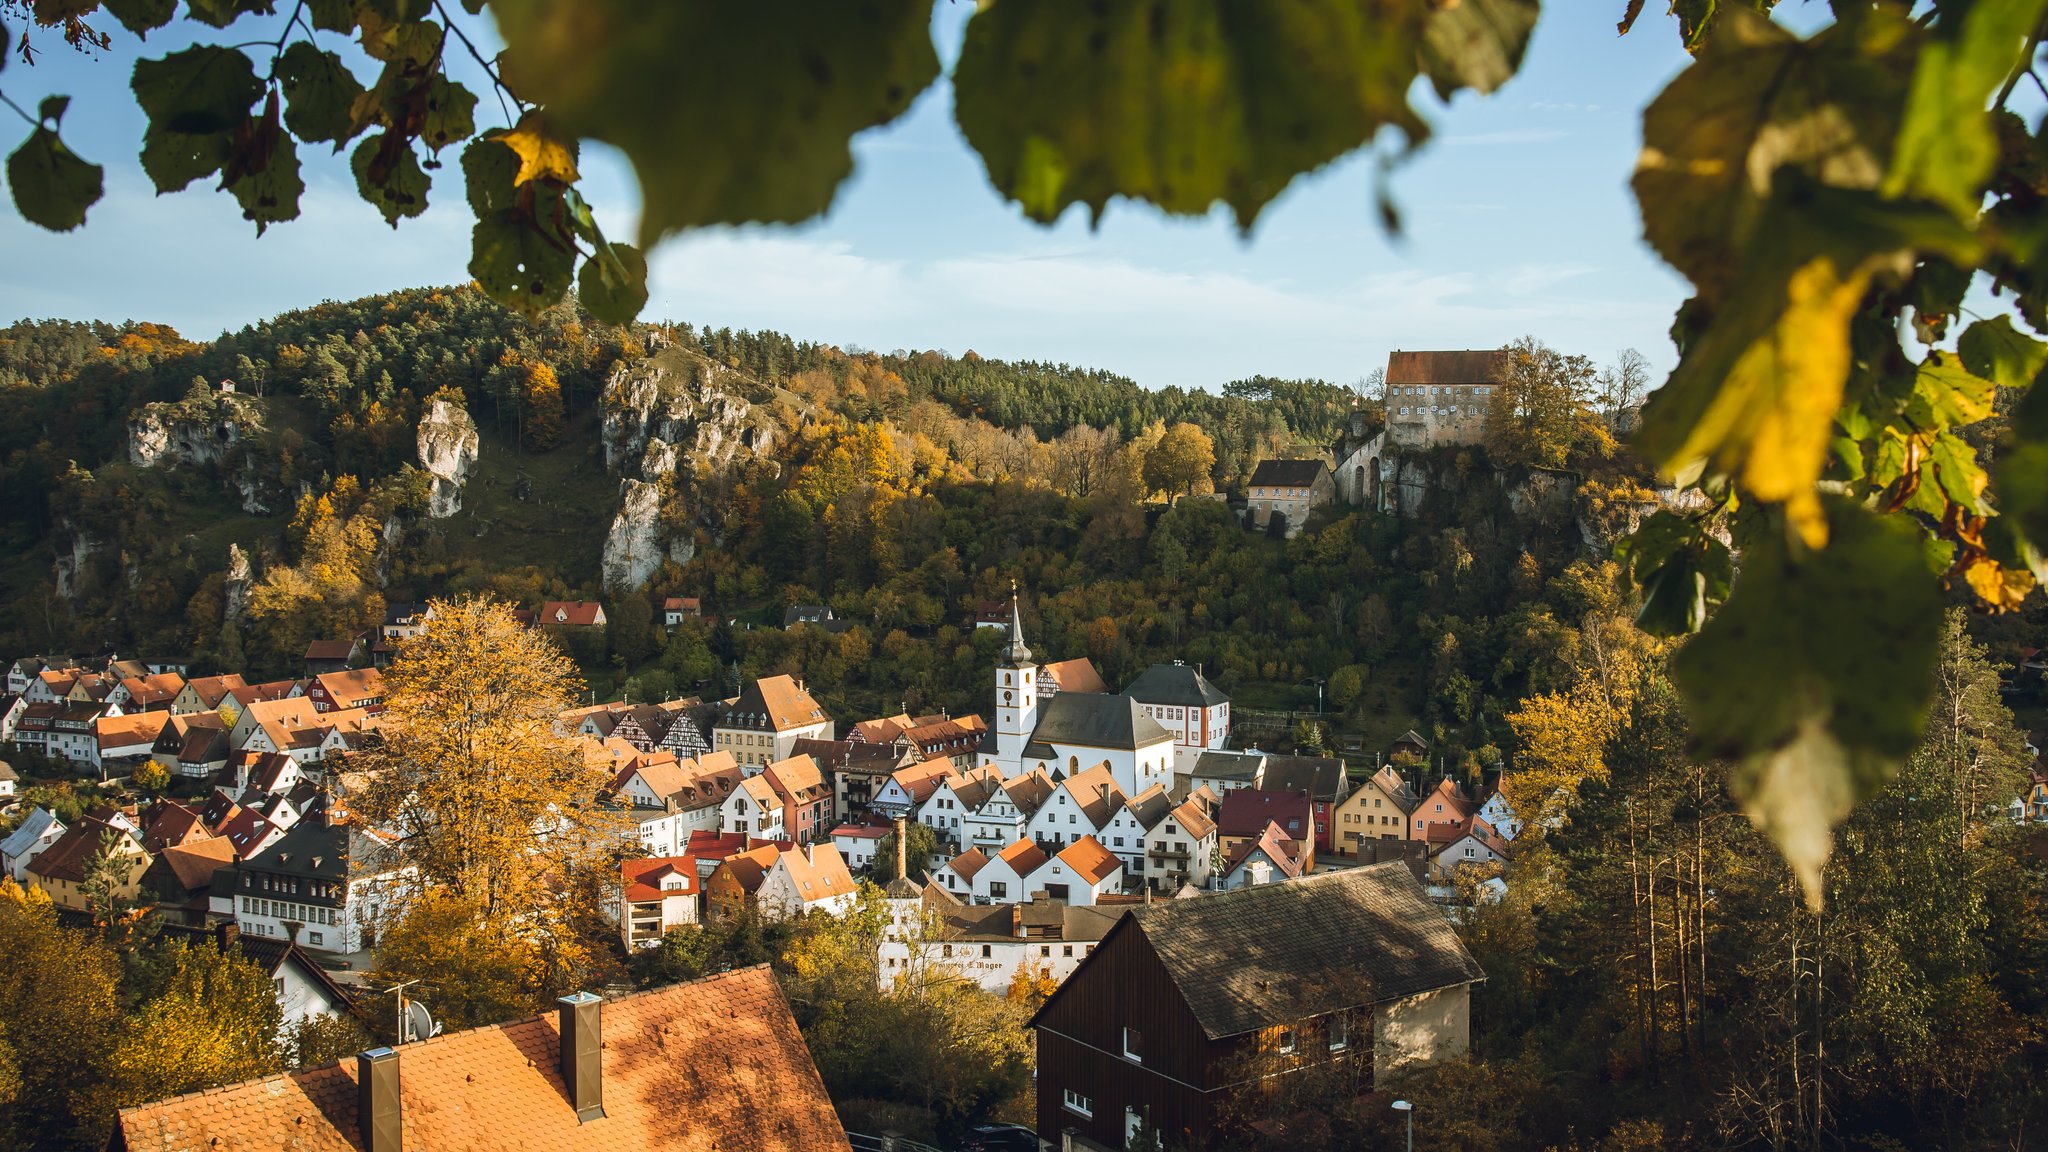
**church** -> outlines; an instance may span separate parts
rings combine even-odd
[[[1008,643],[995,669],[996,720],[977,753],[978,766],[995,766],[1006,780],[1040,769],[1056,782],[1100,764],[1107,764],[1118,789],[1126,796],[1136,796],[1156,784],[1172,790],[1176,748],[1175,736],[1148,714],[1147,706],[1128,696],[1078,691],[1051,691],[1024,638],[1021,617],[1013,589]]]

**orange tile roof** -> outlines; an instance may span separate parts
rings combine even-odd
[[[170,713],[162,711],[150,711],[115,717],[104,716],[92,721],[98,746],[103,749],[134,746],[141,744],[153,744],[169,721]]]
[[[963,881],[971,883],[973,878],[988,862],[988,857],[979,848],[970,848],[952,858],[947,864]]]
[[[199,841],[167,847],[159,856],[181,887],[190,892],[197,892],[210,886],[215,873],[221,868],[235,863],[236,858],[233,844],[225,838],[211,837]]]
[[[397,1048],[404,1147],[410,1152],[637,1152],[778,1152],[847,1150],[848,1142],[772,972],[762,965],[607,1001],[601,1006],[603,1117],[579,1125],[557,1066],[561,1038],[555,1014],[447,1035]],[[353,1060],[121,1110],[118,1136],[130,1152],[355,1152],[357,1142],[357,1066]]]
[[[184,687],[185,680],[180,674],[167,672],[141,677],[131,677],[121,681],[122,686],[127,689],[132,701],[139,707],[165,703],[175,698]]]
[[[764,772],[778,792],[790,802],[800,805],[814,801],[826,793],[823,777],[816,760],[808,755],[798,755],[769,764]]]
[[[921,804],[936,791],[940,783],[956,776],[957,772],[949,759],[939,758],[914,764],[892,773],[892,778],[903,787],[915,803]]]
[[[370,699],[383,699],[385,692],[381,673],[373,667],[326,673],[315,678],[330,698],[340,706],[347,707],[357,700]]]
[[[619,865],[627,901],[648,901],[695,895],[698,891],[699,879],[695,858],[687,856],[626,859]],[[670,874],[682,877],[685,883],[679,888],[663,888],[660,883]]]
[[[1106,878],[1121,867],[1121,861],[1092,836],[1083,836],[1059,852],[1058,859],[1092,886]]]
[[[542,623],[571,626],[595,626],[599,623],[598,616],[601,611],[601,606],[598,602],[578,601],[544,601],[538,617]]]
[[[720,726],[745,727],[779,732],[824,722],[831,719],[799,683],[788,674],[759,678],[734,701],[727,718],[720,721]],[[735,718],[746,716],[765,716],[765,723]]]
[[[780,852],[780,860],[796,883],[799,895],[807,904],[854,892],[857,886],[836,846],[828,843]]]
[[[229,694],[232,689],[245,687],[246,683],[241,675],[230,673],[223,676],[195,678],[187,681],[187,687],[209,708],[216,708]]]
[[[1033,842],[1027,839],[1019,839],[1003,849],[995,858],[1006,863],[1021,877],[1026,877],[1043,865],[1048,859],[1047,855]]]
[[[1109,694],[1111,690],[1091,661],[1085,657],[1045,664],[1040,670],[1042,676],[1053,681],[1059,690],[1088,693]]]

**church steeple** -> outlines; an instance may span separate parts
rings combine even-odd
[[[995,751],[992,759],[1005,778],[1014,777],[1021,769],[1023,751],[1037,725],[1038,688],[1034,658],[1024,639],[1016,586],[1013,580],[1010,629],[1010,639],[995,670],[996,694]]]
[[[1012,611],[1009,629],[1010,642],[1005,651],[1004,658],[1006,666],[1016,668],[1030,665],[1033,660],[1033,654],[1024,640],[1016,583],[1013,578],[1011,604]]]

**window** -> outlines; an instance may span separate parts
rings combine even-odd
[[[315,946],[321,946],[324,942],[324,935],[320,932],[308,932],[308,939],[309,943]]]
[[[989,894],[992,899],[1004,899],[1007,895],[1007,886],[1005,882],[990,882],[989,887]]]
[[[1335,1052],[1345,1050],[1348,1046],[1348,1021],[1346,1017],[1340,1015],[1332,1018],[1329,1025],[1328,1034],[1328,1050]]]
[[[1049,945],[1041,945],[1041,956],[1048,959],[1051,955],[1051,949]]]
[[[990,958],[992,955],[992,946],[987,944],[981,945],[981,956],[984,958]]]
[[[1123,1056],[1135,1062],[1142,1062],[1143,1052],[1141,1031],[1126,1025],[1122,1030]]]
[[[1092,1103],[1090,1099],[1072,1089],[1064,1089],[1063,1094],[1063,1107],[1067,1110],[1085,1118],[1092,1118]]]
[[[1073,945],[1069,944],[1063,946],[1063,957],[1070,958],[1074,956],[1074,949]]]
[[[1296,1046],[1295,1034],[1293,1030],[1284,1028],[1279,1030],[1276,1042],[1276,1051],[1282,1054],[1294,1053]]]

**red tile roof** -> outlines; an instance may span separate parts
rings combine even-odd
[[[548,601],[543,603],[538,619],[543,623],[553,625],[576,626],[596,626],[599,622],[598,617],[602,609],[599,602],[579,601]]]
[[[398,1048],[404,1147],[410,1152],[637,1152],[778,1152],[847,1150],[848,1142],[773,974],[764,965],[608,1001],[601,1006],[603,1118],[579,1124],[557,1065],[561,1039],[555,1014],[448,1035]],[[286,1147],[311,1152],[353,1152],[357,1147],[357,1063],[353,1060],[121,1110],[120,1138],[131,1152],[265,1152]]]
[[[1387,385],[1455,385],[1486,384],[1493,381],[1495,369],[1503,357],[1498,349],[1482,350],[1436,351],[1396,351],[1390,354],[1385,377]]]

